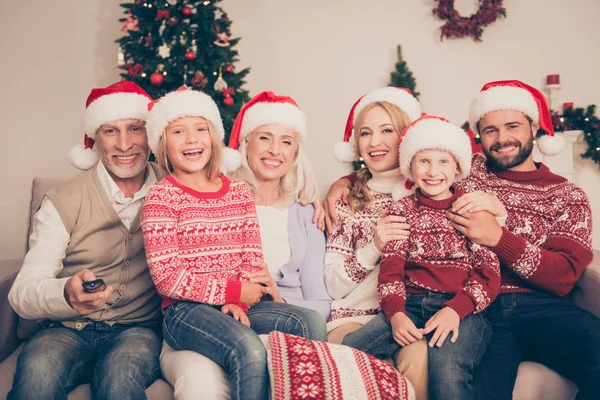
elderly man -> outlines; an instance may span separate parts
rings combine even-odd
[[[66,399],[69,392],[81,383],[90,382],[93,399],[145,399],[145,390],[160,374],[158,355],[162,344],[160,300],[148,271],[139,221],[139,214],[145,194],[161,177],[158,169],[147,162],[149,154],[145,124],[149,95],[135,83],[123,81],[104,88],[93,89],[87,99],[85,119],[85,145],[74,148],[69,154],[69,160],[77,167],[88,171],[66,182],[46,195],[34,219],[29,251],[9,295],[9,301],[16,312],[24,318],[41,320],[34,335],[25,345],[19,357],[12,390],[8,399]],[[104,284],[98,282],[90,289],[89,284],[100,278]]]

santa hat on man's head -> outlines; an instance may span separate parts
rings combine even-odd
[[[155,155],[157,154],[161,137],[169,124],[177,119],[185,117],[201,117],[209,121],[214,129],[215,137],[222,142],[224,138],[224,127],[218,107],[212,98],[203,92],[192,90],[184,86],[175,91],[168,93],[161,98],[151,102],[147,105],[148,111],[148,117],[146,125],[149,147]]]
[[[272,124],[282,125],[291,129],[298,134],[300,141],[304,141],[307,134],[306,117],[293,98],[285,96],[279,96],[270,91],[265,91],[258,94],[242,107],[236,118],[230,135],[228,148],[225,149],[223,164],[223,169],[227,172],[231,172],[237,170],[241,164],[241,156],[239,148],[243,143],[246,136],[257,128],[261,126]]]
[[[381,102],[386,102],[394,105],[401,109],[408,117],[411,122],[417,119],[421,116],[421,109],[418,100],[414,97],[409,89],[398,87],[386,87],[373,90],[357,100],[352,107],[349,113],[345,129],[343,142],[336,143],[334,150],[334,155],[337,160],[343,163],[352,162],[358,160],[358,152],[352,138],[357,117],[363,109],[372,103]]]
[[[555,155],[562,151],[566,145],[562,136],[555,135],[548,104],[544,95],[537,89],[517,80],[492,81],[485,84],[471,106],[469,120],[470,127],[474,132],[478,132],[478,122],[489,112],[500,110],[515,110],[521,112],[531,119],[533,124],[537,125],[547,133],[537,140],[537,147],[543,155]]]
[[[101,125],[122,119],[139,119],[145,121],[147,114],[147,105],[153,99],[141,87],[130,81],[121,81],[104,88],[93,88],[87,99],[84,126],[84,144],[75,145],[68,153],[68,158],[71,164],[80,170],[87,170],[96,165],[99,160],[98,154],[92,150],[96,139],[96,133]]]
[[[426,150],[442,150],[451,154],[455,159],[460,169],[455,181],[457,182],[465,178],[470,173],[472,153],[471,141],[467,132],[447,119],[437,116],[423,115],[422,117],[413,122],[403,130],[399,147],[399,163],[401,172],[408,180],[415,181],[410,168],[412,160],[419,151]],[[395,192],[403,192],[404,184],[399,183],[398,188],[394,187],[392,193],[394,200],[398,200]]]

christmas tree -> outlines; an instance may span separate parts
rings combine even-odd
[[[249,100],[248,92],[241,88],[250,69],[235,70],[234,63],[238,61],[237,52],[234,48],[240,39],[231,37],[230,27],[231,23],[226,13],[217,5],[221,0],[139,0],[121,5],[124,9],[125,17],[121,19],[124,36],[116,41],[120,44],[118,63],[122,71],[121,76],[136,83],[146,90],[153,98],[157,98],[184,85],[194,89],[203,91],[212,97],[219,106],[227,135],[226,142],[234,120],[243,103]]]
[[[420,93],[416,91],[416,81],[412,73],[408,67],[402,56],[401,46],[398,44],[397,50],[398,60],[395,66],[395,71],[391,73],[391,80],[389,86],[402,87],[410,89],[414,97],[418,99]]]

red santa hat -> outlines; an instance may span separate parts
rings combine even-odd
[[[351,138],[354,131],[354,127],[357,117],[363,109],[371,103],[382,102],[386,102],[394,105],[401,109],[408,117],[411,122],[417,120],[421,115],[421,109],[418,100],[414,97],[409,89],[398,87],[386,87],[373,90],[357,100],[352,107],[349,113],[345,129],[343,142],[336,143],[334,150],[334,155],[337,160],[343,163],[352,162],[358,160],[358,152],[354,142]]]
[[[446,151],[451,154],[455,158],[460,169],[460,173],[456,177],[457,182],[465,178],[470,173],[472,153],[471,141],[467,132],[447,119],[437,116],[423,115],[422,117],[413,122],[403,130],[399,147],[399,163],[401,172],[408,180],[415,181],[410,168],[413,157],[420,151],[433,149]],[[399,183],[393,189],[392,194],[395,201],[404,195],[406,195],[405,184]],[[399,192],[403,195],[398,196]]]
[[[241,164],[241,155],[238,149],[246,136],[258,127],[270,124],[282,125],[291,129],[298,134],[300,140],[304,142],[307,132],[306,121],[306,117],[293,98],[285,96],[279,96],[270,91],[265,91],[258,94],[242,107],[236,118],[230,135],[228,148],[225,149],[223,164],[223,171],[230,172],[237,170]]]
[[[555,135],[548,104],[544,95],[537,89],[517,80],[492,81],[485,84],[471,106],[469,120],[470,127],[473,131],[478,132],[478,122],[489,112],[500,110],[519,110],[533,121],[538,126],[547,133],[537,140],[537,147],[543,155],[556,155],[565,148],[565,142],[561,135]]]
[[[201,117],[210,122],[214,129],[215,136],[221,141],[224,139],[224,129],[223,124],[219,110],[213,99],[208,95],[200,91],[191,90],[184,85],[175,91],[168,93],[161,98],[151,102],[148,105],[148,117],[146,125],[149,147],[156,156],[162,135],[169,124],[179,118],[188,117]]]
[[[68,152],[68,159],[72,165],[81,170],[87,170],[96,165],[99,160],[98,154],[92,150],[96,139],[96,133],[101,125],[122,119],[135,119],[146,120],[148,103],[153,99],[141,87],[130,81],[121,81],[104,88],[93,88],[87,99],[84,126],[84,143],[75,146]]]

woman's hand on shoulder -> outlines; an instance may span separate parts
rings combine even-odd
[[[342,178],[333,183],[329,190],[324,203],[325,221],[327,229],[327,233],[330,234],[333,232],[333,225],[339,223],[338,215],[336,209],[336,204],[340,198],[344,204],[348,204],[348,196],[350,193],[351,185],[349,179]]]

